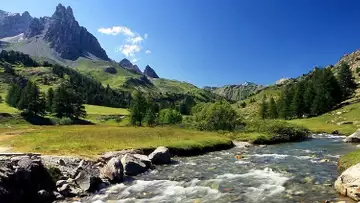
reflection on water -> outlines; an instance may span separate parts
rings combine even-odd
[[[192,157],[176,158],[177,164],[166,166],[159,166],[155,169],[137,177],[133,181],[113,186],[92,197],[83,200],[83,202],[124,202],[128,203],[137,202],[186,202],[191,203],[214,202],[218,203],[225,202],[322,202],[326,200],[339,200],[352,201],[340,197],[333,188],[333,183],[338,176],[336,163],[339,156],[355,149],[353,145],[341,142],[342,137],[336,136],[316,135],[313,140],[309,141],[268,146],[264,147],[255,147],[248,149],[234,148],[230,150],[210,153],[202,156]],[[241,160],[237,155],[241,155]]]

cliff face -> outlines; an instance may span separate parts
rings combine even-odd
[[[27,11],[22,14],[14,14],[10,13],[0,10],[0,38],[11,37],[18,35],[25,32],[25,31],[29,26],[32,20],[32,18],[30,15]]]

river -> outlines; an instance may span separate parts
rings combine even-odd
[[[350,200],[339,196],[333,188],[333,184],[338,175],[337,168],[337,161],[340,156],[348,152],[355,150],[356,146],[351,144],[343,143],[341,136],[323,135],[314,135],[312,139],[308,141],[265,146],[255,146],[247,149],[236,147],[228,150],[209,153],[201,156],[189,157],[174,157],[175,163],[168,166],[157,166],[156,169],[135,177],[124,184],[118,184],[111,187],[94,196],[84,199],[84,202],[94,202],[98,203],[105,202],[130,203],[135,202],[166,202],[203,203],[214,202],[218,203],[227,202],[244,202],[248,203],[263,202],[271,203],[294,202],[323,202],[327,200],[353,202]],[[242,155],[241,159],[235,155]]]

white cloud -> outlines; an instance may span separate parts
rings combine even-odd
[[[127,41],[133,43],[131,44],[136,44],[142,42],[144,40],[140,35],[135,37],[129,38],[128,37]]]
[[[146,50],[145,53],[147,54],[151,54],[151,51],[150,50]]]
[[[106,28],[99,28],[98,31],[99,32],[104,34],[116,36],[117,35],[123,35],[125,38],[122,45],[118,48],[117,47],[116,52],[120,52],[126,56],[127,57],[131,57],[134,62],[138,61],[136,58],[136,54],[142,50],[142,45],[141,47],[142,42],[148,38],[148,34],[146,32],[143,36],[138,33],[133,31],[129,28],[124,26],[112,26],[114,27]],[[150,50],[146,50],[145,54],[151,54]]]
[[[141,51],[141,47],[139,45],[133,44],[125,44],[121,46],[118,50],[119,51],[125,55],[127,57],[135,57],[135,54]]]
[[[131,29],[127,27],[123,26],[114,26],[110,28],[100,28],[99,27],[98,32],[105,34],[112,35],[116,36],[114,35],[122,34],[126,36],[133,37],[135,36],[135,33],[131,31]]]
[[[132,63],[135,63],[139,61],[137,58],[133,58],[132,61]]]

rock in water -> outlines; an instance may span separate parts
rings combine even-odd
[[[126,154],[126,155],[122,157],[121,161],[124,168],[124,170],[125,174],[131,176],[135,176],[148,170],[151,164],[150,160],[146,157],[147,156],[137,154],[137,155],[130,154]]]
[[[149,158],[153,164],[170,164],[171,162],[171,155],[169,149],[166,147],[158,147],[156,150],[149,155]]]
[[[358,130],[343,140],[346,142],[360,142],[360,129],[358,129]]]
[[[107,163],[100,171],[100,177],[101,179],[105,179],[112,183],[118,183],[123,181],[123,175],[124,171],[123,166],[121,162],[120,158],[116,157],[112,157]]]
[[[336,180],[334,185],[336,190],[340,193],[345,196],[347,196],[357,201],[360,201],[360,163],[349,168],[342,173]]]

